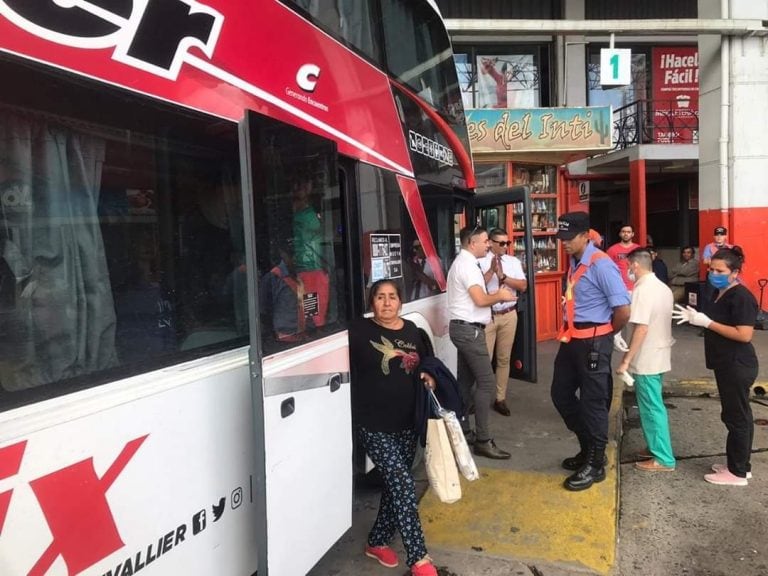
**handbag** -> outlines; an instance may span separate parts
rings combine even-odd
[[[427,439],[425,451],[425,461],[427,476],[431,487],[442,503],[453,503],[461,499],[461,488],[458,471],[446,430],[445,423],[443,419],[428,419],[427,424]]]
[[[471,453],[464,434],[458,419],[454,412],[443,409],[432,390],[429,390],[436,413],[443,420],[453,451],[458,468],[461,473],[467,480],[472,481],[479,479],[480,475]]]

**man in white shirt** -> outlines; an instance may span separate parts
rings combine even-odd
[[[676,462],[672,450],[667,411],[662,398],[662,374],[671,370],[671,349],[673,342],[671,331],[674,298],[671,289],[658,279],[652,271],[652,256],[646,248],[638,248],[627,255],[629,274],[634,283],[629,323],[631,332],[629,347],[617,369],[618,373],[629,372],[635,381],[636,395],[643,434],[648,447],[647,459],[634,463],[637,469],[650,472],[674,471]]]
[[[485,333],[489,356],[492,359],[496,352],[496,396],[492,409],[505,416],[510,416],[510,411],[506,402],[506,396],[509,378],[511,355],[517,328],[517,316],[516,301],[499,303],[492,306],[492,322],[486,326]],[[490,230],[490,249],[486,256],[479,260],[483,272],[487,290],[490,295],[496,293],[502,285],[512,290],[514,295],[527,289],[527,281],[520,260],[507,252],[511,242],[506,231],[500,228]]]
[[[474,446],[475,454],[495,459],[509,459],[511,454],[498,448],[490,435],[489,424],[490,411],[494,396],[495,380],[484,332],[486,327],[492,320],[490,307],[497,303],[514,301],[516,297],[508,288],[502,287],[494,294],[488,294],[478,259],[486,255],[489,247],[488,232],[480,226],[463,228],[460,232],[461,249],[449,271],[447,281],[447,296],[450,319],[449,330],[450,339],[458,351],[458,364],[457,377],[466,407],[472,404],[472,384],[476,383],[474,396],[476,431]],[[465,433],[469,434],[467,421],[462,423]]]

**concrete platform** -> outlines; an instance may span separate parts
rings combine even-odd
[[[570,493],[560,486],[568,473],[560,468],[560,460],[578,451],[578,444],[553,407],[549,395],[554,359],[559,345],[555,342],[541,342],[538,349],[539,382],[535,384],[511,380],[507,400],[513,415],[506,418],[492,411],[492,430],[498,445],[512,453],[511,460],[501,462],[476,457],[483,478],[473,483],[465,483],[463,500],[451,505],[442,504],[429,492],[422,466],[415,468],[421,496],[420,511],[428,548],[442,576],[560,576],[580,574],[615,574],[617,569],[617,547],[618,503],[621,480],[617,458],[622,436],[622,386],[616,382],[611,414],[611,428],[606,481],[580,493]],[[393,570],[384,569],[361,553],[376,513],[379,495],[376,489],[360,486],[355,493],[353,527],[318,564],[309,574],[313,576],[401,575],[408,573],[404,564]],[[672,331],[678,342],[673,350],[673,370],[665,379],[665,389],[676,395],[713,396],[716,392],[712,373],[704,365],[703,341],[696,328],[681,326]],[[754,343],[760,356],[768,349],[768,332],[755,332]],[[768,366],[762,365],[757,384],[768,386]],[[403,559],[402,547],[397,537],[393,545]]]

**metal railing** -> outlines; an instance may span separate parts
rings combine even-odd
[[[698,144],[699,124],[697,103],[692,103],[686,96],[680,96],[676,99],[638,100],[615,110],[613,114],[613,140],[615,149],[621,149],[640,144]]]

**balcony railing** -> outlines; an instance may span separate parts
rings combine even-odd
[[[621,149],[640,144],[697,144],[699,131],[698,103],[680,95],[677,99],[653,100],[638,100],[615,110],[613,114],[613,137],[615,149]]]

